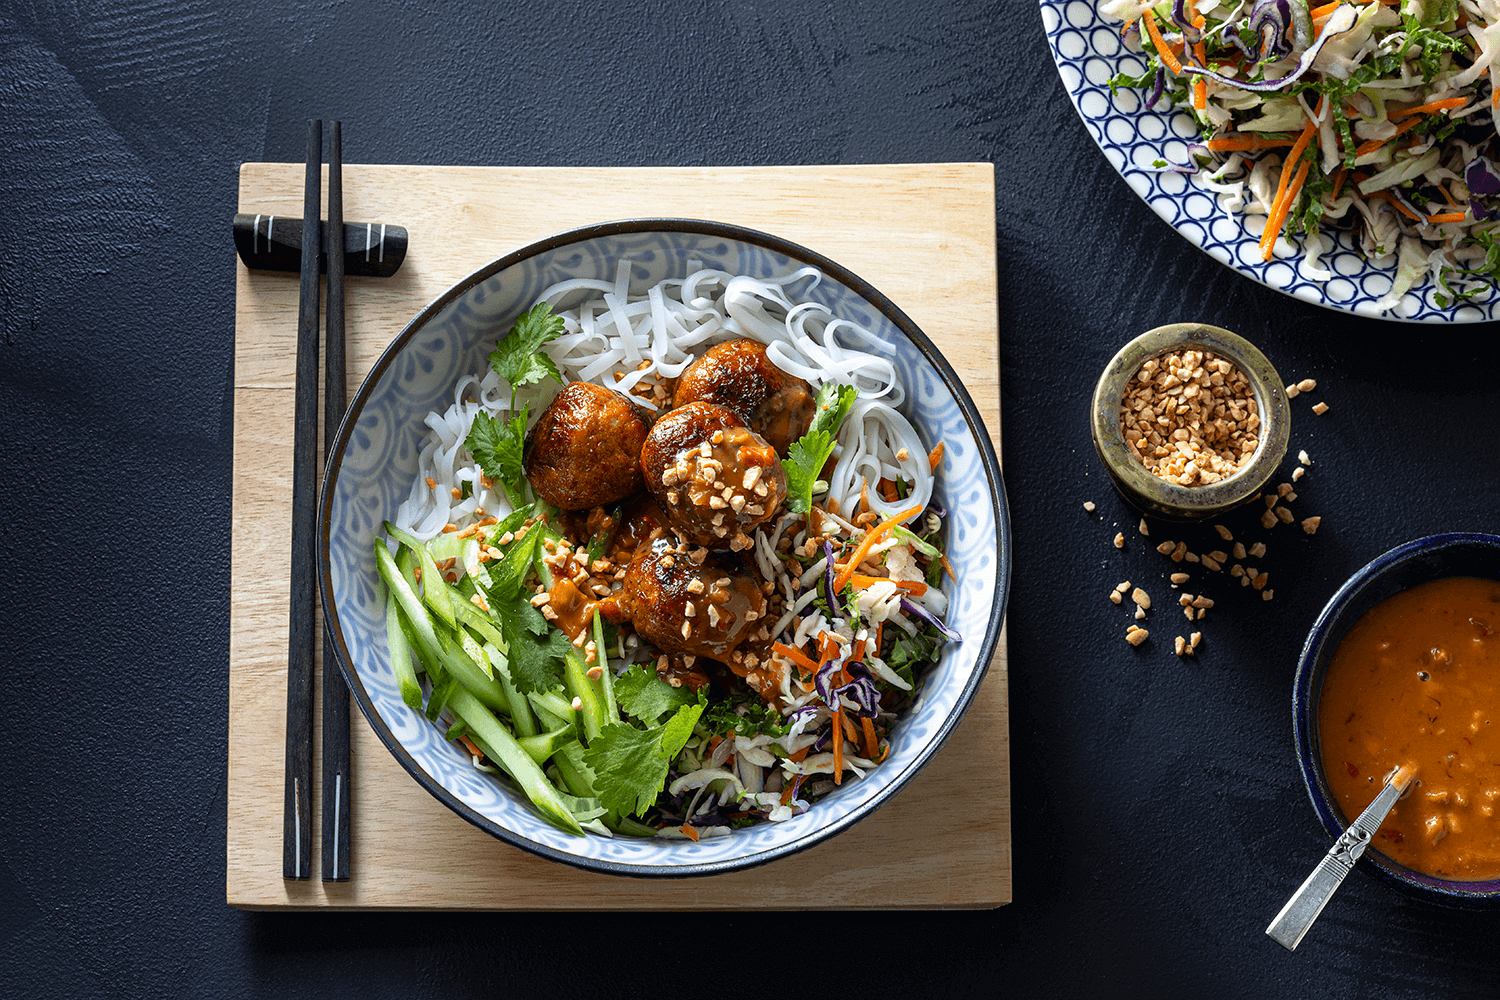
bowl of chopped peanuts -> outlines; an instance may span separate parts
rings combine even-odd
[[[1270,362],[1252,343],[1225,329],[1188,321],[1155,328],[1129,341],[1108,363],[1095,388],[1090,432],[1097,454],[1123,497],[1143,513],[1172,520],[1193,521],[1221,515],[1263,493],[1284,456],[1289,438],[1290,412],[1285,385]]]

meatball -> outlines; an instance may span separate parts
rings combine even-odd
[[[730,408],[741,415],[750,428],[767,440],[784,457],[790,445],[808,431],[816,411],[815,394],[807,382],[776,367],[769,359],[764,345],[747,337],[717,344],[695,361],[680,378],[675,391],[674,406],[679,407],[695,401],[706,401]]]
[[[727,662],[735,655],[738,646],[763,630],[767,602],[754,578],[704,549],[678,540],[672,533],[659,531],[638,549],[624,577],[622,590],[613,598],[619,611],[612,616],[629,618],[638,634],[667,654],[687,654]]]
[[[578,510],[614,503],[640,490],[643,485],[639,459],[648,426],[640,410],[622,395],[593,383],[571,382],[560,391],[528,433],[524,449],[524,471],[539,497],[564,510]]]
[[[749,531],[774,516],[787,494],[786,476],[773,448],[729,409],[699,400],[673,410],[658,420],[647,436],[640,458],[646,486],[662,505],[673,525],[687,533],[697,544],[738,551],[751,547]]]

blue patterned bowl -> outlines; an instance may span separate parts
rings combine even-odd
[[[1008,513],[998,463],[981,418],[955,372],[916,325],[873,287],[832,261],[780,238],[723,224],[679,220],[644,220],[603,224],[557,235],[496,260],[460,281],[424,309],[386,350],[354,397],[331,450],[319,511],[319,584],[332,641],[328,644],[368,722],[403,767],[430,793],[465,819],[502,840],[544,857],[600,872],[644,876],[703,875],[750,867],[800,851],[851,826],[887,801],[931,760],[965,713],[996,649],[1008,591],[1010,558]],[[890,757],[864,779],[847,783],[791,821],[763,824],[699,842],[567,834],[541,819],[507,780],[482,773],[421,714],[404,706],[389,665],[384,626],[384,603],[372,557],[373,539],[407,494],[416,471],[423,416],[448,404],[459,376],[483,370],[496,337],[549,285],[568,278],[613,278],[617,260],[630,258],[638,286],[685,274],[690,259],[735,273],[767,277],[812,264],[826,276],[812,293],[836,313],[865,327],[892,358],[908,389],[907,415],[928,441],[944,440],[947,465],[933,501],[950,511],[948,552],[957,580],[949,583],[949,622],[965,639],[949,646],[928,675],[915,704],[892,733]]]
[[[1443,577],[1470,576],[1500,579],[1500,536],[1474,533],[1449,533],[1418,538],[1382,554],[1355,573],[1328,602],[1316,622],[1304,646],[1295,676],[1293,698],[1293,728],[1296,753],[1306,788],[1322,826],[1330,838],[1338,838],[1355,818],[1342,816],[1324,776],[1317,725],[1319,696],[1324,675],[1342,638],[1363,615],[1381,601],[1415,585]],[[1500,910],[1500,880],[1467,882],[1446,880],[1411,870],[1371,848],[1362,855],[1357,866],[1419,899],[1449,907]]]

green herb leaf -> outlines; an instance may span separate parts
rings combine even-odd
[[[679,754],[704,708],[704,702],[681,707],[664,725],[641,730],[624,723],[608,723],[584,752],[584,760],[596,773],[596,790],[602,803],[611,810],[624,814],[644,815],[652,806],[664,787],[671,761]]]
[[[835,435],[859,394],[857,387],[850,385],[840,385],[829,383],[820,388],[815,398],[816,411],[810,426],[810,432],[825,431],[831,435]]]
[[[506,549],[503,557],[497,561],[492,559],[487,568],[492,582],[490,593],[492,604],[505,605],[516,603],[520,599],[525,582],[531,571],[543,532],[534,528],[523,537],[515,540]]]
[[[832,452],[834,442],[832,436],[825,432],[810,432],[789,446],[787,458],[783,462],[788,484],[787,508],[795,513],[807,513],[811,508],[813,495],[819,474]]]
[[[654,725],[663,714],[676,710],[693,702],[693,697],[684,688],[673,688],[658,675],[654,667],[647,669],[635,664],[615,679],[614,688],[617,700],[622,711],[627,715],[648,725]]]
[[[566,637],[551,626],[538,610],[526,601],[496,601],[491,604],[491,612],[499,622],[508,646],[506,653],[511,680],[522,693],[546,692],[561,682],[563,661],[571,646]]]
[[[529,408],[523,408],[522,412],[509,421],[496,420],[483,412],[476,414],[464,445],[479,464],[484,474],[502,484],[515,507],[520,507],[527,488],[524,466],[524,445]]]
[[[511,330],[490,355],[490,364],[494,371],[511,385],[513,390],[549,377],[561,383],[561,374],[550,357],[538,352],[541,346],[562,334],[564,327],[562,319],[552,314],[550,307],[545,303],[538,303],[520,316]]]

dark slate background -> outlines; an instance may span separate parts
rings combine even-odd
[[[1500,918],[1435,911],[1356,873],[1294,956],[1268,941],[1262,929],[1326,847],[1292,762],[1289,695],[1297,650],[1318,610],[1349,572],[1392,545],[1433,531],[1500,528],[1495,327],[1421,328],[1324,312],[1254,285],[1196,251],[1139,203],[1089,141],[1056,79],[1035,9],[1026,3],[656,3],[299,2],[64,3],[11,1],[0,9],[0,532],[6,687],[0,789],[0,996],[391,996],[833,991],[848,996],[1453,997],[1500,996]],[[840,915],[264,915],[227,908],[224,883],[234,261],[228,230],[240,162],[300,160],[306,117],[341,118],[350,163],[646,165],[991,161],[996,163],[1004,461],[1016,536],[1010,630],[1015,902],[992,912]],[[1153,638],[1137,650],[1120,641],[1128,617],[1103,596],[1126,577],[1165,597],[1167,564],[1131,530],[1136,520],[1107,486],[1087,441],[1086,401],[1105,360],[1135,332],[1187,318],[1228,326],[1259,344],[1286,377],[1318,379],[1315,397],[1294,401],[1293,443],[1315,459],[1294,509],[1326,518],[1316,538],[1283,527],[1269,537],[1274,602],[1235,587],[1210,614],[1196,661],[1171,655],[1172,607],[1152,617]],[[1109,543],[1119,525],[1131,541],[1123,553]]]

